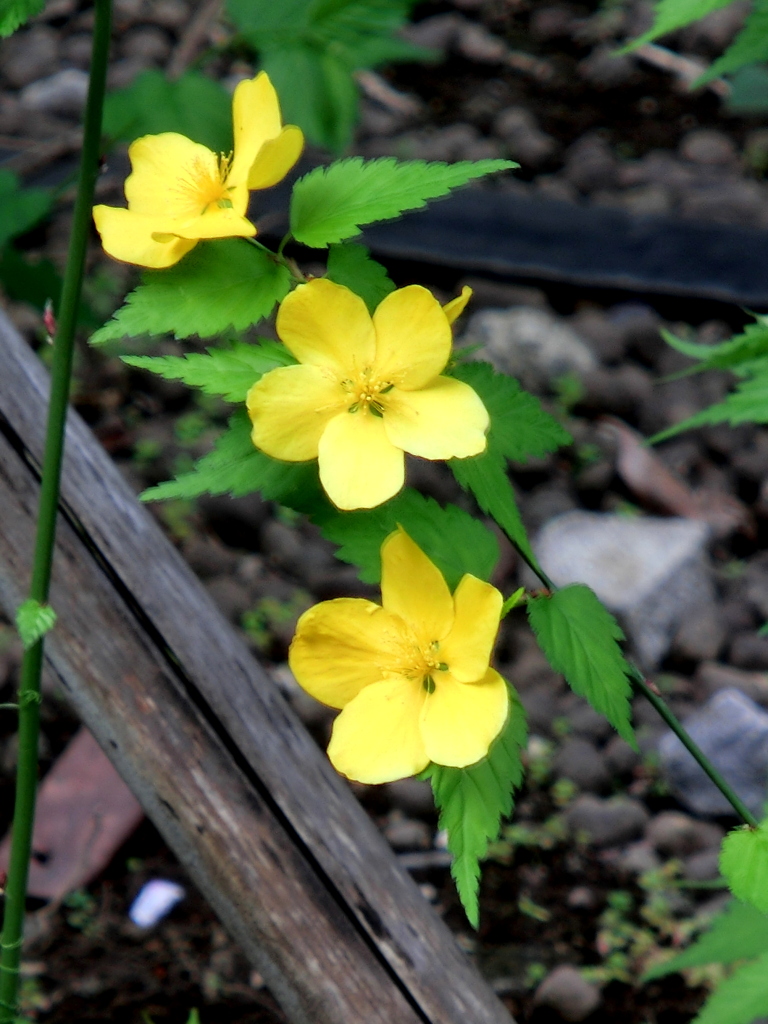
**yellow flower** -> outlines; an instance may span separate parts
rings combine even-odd
[[[291,462],[318,459],[321,484],[336,506],[345,510],[375,507],[396,494],[404,484],[404,452],[432,460],[472,457],[485,450],[489,416],[479,397],[469,385],[441,374],[448,361],[452,345],[451,325],[470,297],[469,289],[443,309],[427,289],[415,284],[392,292],[379,304],[372,318],[363,300],[347,288],[320,277],[296,288],[283,302],[277,316],[277,334],[300,363],[268,372],[251,388],[246,402],[253,425],[253,444],[274,458]]]
[[[250,189],[268,188],[281,180],[296,162],[303,148],[303,135],[297,126],[282,126],[277,95],[267,75],[263,71],[254,78],[237,84],[233,99],[234,153],[228,156],[219,155],[180,134],[171,132],[138,138],[128,149],[133,171],[124,184],[128,209],[100,205],[92,212],[106,252],[118,260],[154,268],[173,266],[202,239],[255,236],[256,228],[246,217]]]
[[[440,571],[401,528],[382,544],[382,607],[364,599],[344,598],[319,603],[301,616],[289,655],[290,667],[301,686],[324,704],[343,709],[335,721],[328,754],[338,772],[363,783],[382,783],[416,774],[431,763],[462,768],[482,759],[506,722],[509,694],[504,679],[488,665],[499,626],[502,596],[497,589],[469,574],[464,575],[452,596]]]

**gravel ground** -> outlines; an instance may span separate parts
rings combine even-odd
[[[525,522],[543,546],[552,529],[589,527],[583,513],[604,514],[634,533],[686,524],[683,547],[652,542],[667,560],[633,607],[618,608],[636,651],[677,715],[700,713],[723,691],[742,696],[749,721],[759,733],[768,703],[768,640],[759,629],[768,616],[768,429],[749,426],[697,430],[661,445],[651,469],[637,470],[635,434],[651,435],[721,398],[731,378],[720,373],[669,379],[690,364],[664,344],[658,330],[665,326],[704,342],[717,342],[745,321],[741,311],[724,309],[724,320],[704,320],[692,303],[683,323],[665,323],[649,301],[563,301],[559,289],[467,278],[476,293],[458,332],[522,378],[573,433],[573,446],[512,473]],[[730,818],[663,772],[658,744],[665,728],[650,707],[635,704],[641,754],[635,754],[550,671],[520,616],[505,621],[497,652],[498,666],[520,691],[530,719],[529,772],[513,818],[484,868],[480,933],[469,932],[453,889],[427,786],[414,780],[356,791],[423,890],[521,1023],[572,1020],[674,1024],[689,1022],[706,994],[706,973],[689,988],[679,976],[637,988],[638,975],[664,950],[685,942],[724,902],[717,883],[716,849]],[[411,39],[446,51],[443,64],[391,68],[368,85],[355,152],[451,160],[506,155],[521,161],[521,173],[504,187],[582,202],[741,224],[768,224],[768,194],[762,176],[768,144],[759,123],[726,115],[715,93],[682,93],[671,76],[632,57],[612,57],[615,43],[647,25],[648,7],[458,0],[419,6]],[[117,856],[108,872],[69,905],[40,911],[25,961],[24,1008],[32,1019],[137,1022],[144,1011],[157,1021],[184,1022],[189,1006],[200,1006],[205,1021],[270,1024],[283,1018],[195,893],[146,939],[125,924],[126,904],[147,877],[184,877],[150,825],[144,825]],[[297,615],[315,601],[348,593],[372,596],[317,533],[290,513],[251,496],[152,507],[220,606],[271,670],[321,744],[328,738],[330,714],[297,689],[284,663]],[[81,346],[76,369],[75,404],[138,491],[168,477],[206,451],[226,416],[225,407]],[[52,75],[86,68],[91,16],[72,0],[54,0],[43,19],[0,47],[0,153],[31,181],[59,173],[76,146],[77,89],[26,117],[30,91]],[[182,0],[124,0],[118,3],[112,84],[125,85],[142,67],[167,65],[183,46],[193,6]],[[88,301],[105,318],[134,280],[134,272],[106,261],[93,246]],[[709,61],[739,27],[732,11],[666,41],[684,53]],[[71,198],[65,194],[49,226],[24,239],[25,248],[62,264]],[[67,710],[52,699],[45,705],[41,755],[47,767],[77,727]],[[443,466],[412,460],[410,481],[438,500],[468,504]],[[0,830],[7,824],[14,750],[11,716],[0,715]],[[0,701],[9,698],[18,666],[18,650],[7,627],[0,634]],[[10,302],[9,311],[35,348],[41,346],[41,320],[33,308]],[[689,578],[669,617],[649,624],[642,609]],[[506,592],[529,579],[508,545],[496,581]],[[247,71],[225,52],[209,62],[210,72],[224,78]],[[100,182],[101,200],[116,201],[122,178],[108,170]],[[430,271],[438,296],[449,298],[458,282]],[[212,21],[207,42],[222,43],[221,29]],[[399,286],[418,279],[394,267]],[[177,354],[182,346],[165,339],[160,350]],[[754,766],[760,788],[768,766]]]

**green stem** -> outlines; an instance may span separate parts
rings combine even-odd
[[[757,828],[759,823],[746,806],[693,740],[660,696],[648,685],[640,672],[633,667],[632,681],[637,690],[649,701],[669,727],[673,731],[710,779],[726,798],[737,814],[749,826]]]
[[[30,597],[43,604],[48,601],[53,557],[66,417],[68,404],[75,335],[96,180],[99,168],[101,126],[111,28],[111,0],[96,0],[90,81],[84,121],[84,135],[76,202],[53,354],[51,386]],[[39,727],[40,682],[43,659],[43,642],[42,638],[24,653],[19,690],[19,743],[11,854],[6,885],[2,936],[0,940],[0,1024],[13,1024],[17,1015],[18,988],[28,869],[31,852],[37,779],[37,758]]]

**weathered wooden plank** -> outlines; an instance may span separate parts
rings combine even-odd
[[[352,1020],[371,1020],[379,1024],[419,1024],[423,1019],[409,1004],[374,951],[337,901],[279,817],[181,686],[166,657],[147,634],[68,522],[60,520],[51,600],[60,618],[47,643],[47,664],[84,722],[88,725],[230,931],[265,978],[292,1021],[304,1024],[340,1024]],[[0,603],[9,612],[22,600],[31,557],[38,487],[28,468],[0,434]]]
[[[509,1024],[509,1015],[472,967],[448,931],[400,869],[387,846],[244,645],[214,607],[208,595],[153,520],[138,503],[110,460],[77,417],[70,415],[64,473],[63,507],[122,593],[177,667],[178,683],[228,743],[253,784],[271,802],[350,917],[383,958],[419,1016],[436,1024]],[[17,333],[0,317],[0,409],[9,429],[32,461],[41,457],[47,382],[45,371]]]

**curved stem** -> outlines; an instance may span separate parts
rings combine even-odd
[[[42,604],[48,601],[53,557],[66,417],[69,395],[75,335],[95,187],[99,166],[101,125],[111,27],[111,0],[96,0],[90,82],[84,122],[84,137],[73,223],[54,346],[51,386],[30,597]],[[29,860],[31,851],[37,781],[40,682],[43,658],[43,642],[42,638],[26,650],[23,658],[19,691],[19,744],[11,853],[6,887],[2,936],[0,940],[0,1024],[13,1024],[17,1016],[18,985]]]

